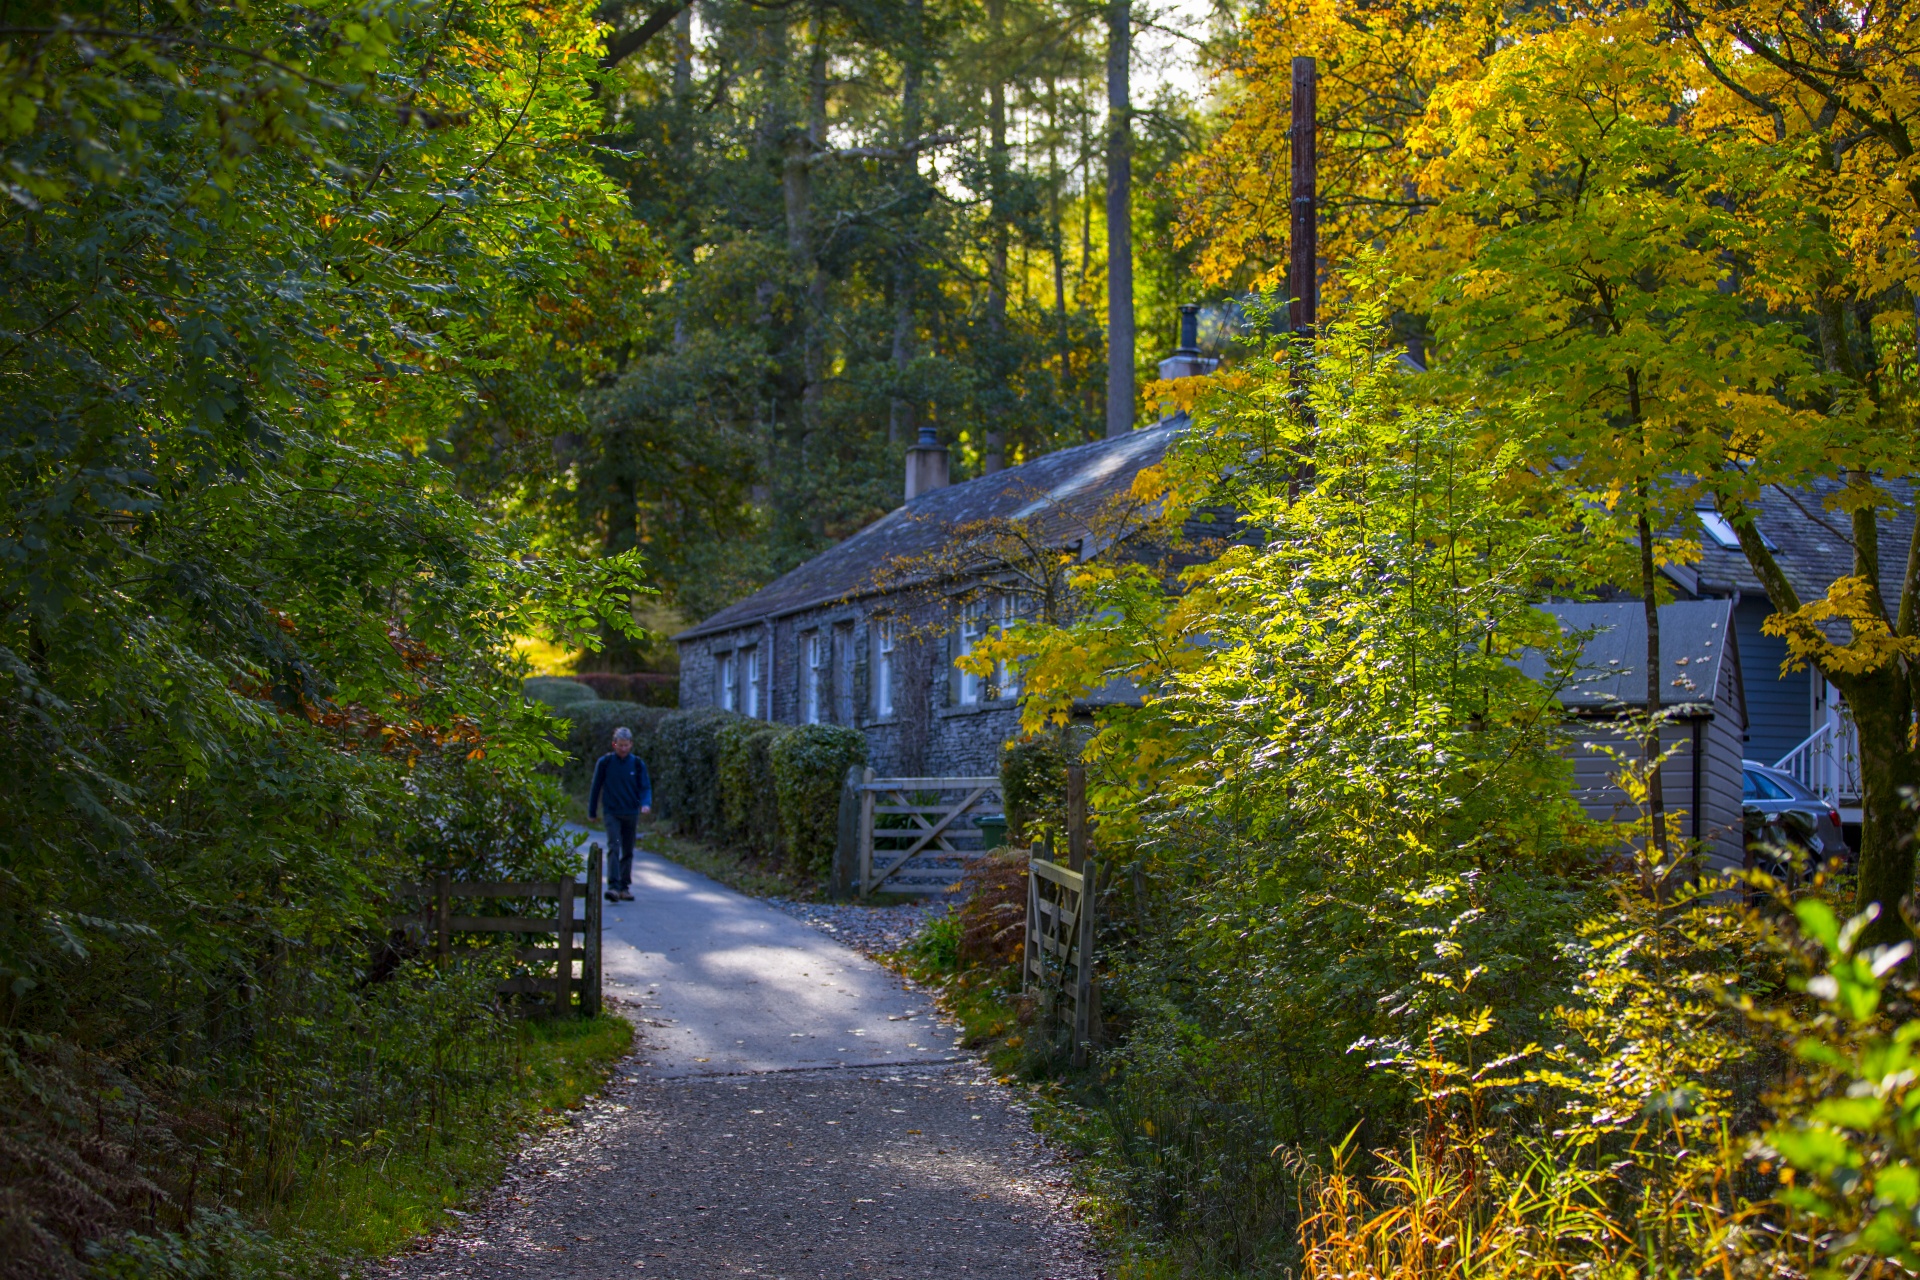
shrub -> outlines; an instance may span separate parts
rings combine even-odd
[[[1008,826],[1008,843],[1028,848],[1046,832],[1061,832],[1065,826],[1067,752],[1056,737],[1049,735],[1011,744],[1004,750],[1000,765],[1002,792]]]
[[[745,719],[725,724],[718,733],[716,759],[724,830],[729,838],[756,852],[774,857],[782,852],[784,844],[771,761],[771,748],[776,741],[791,731],[790,727]]]
[[[848,769],[867,763],[868,751],[865,735],[843,726],[809,725],[795,728],[770,745],[770,756],[789,862],[795,869],[818,875],[828,875],[837,841],[840,794]]]
[[[723,830],[718,771],[718,734],[722,725],[745,719],[733,713],[705,707],[667,713],[660,721],[655,736],[653,774],[656,813],[687,835],[713,835]]]
[[[594,700],[562,707],[561,713],[570,724],[560,744],[568,757],[561,771],[562,784],[571,792],[584,793],[590,787],[594,763],[610,749],[611,735],[614,729],[625,726],[633,732],[635,751],[653,772],[658,770],[654,760],[658,747],[657,730],[666,712],[632,703]]]
[[[652,673],[636,673],[629,676],[629,698],[639,704],[667,708],[677,708],[679,704],[680,680],[678,674]]]
[[[958,908],[949,915],[957,929],[955,953],[958,964],[970,967],[1017,968],[1023,955],[1030,857],[1025,850],[1009,848],[986,852],[967,861],[961,883],[950,891],[962,896]]]
[[[751,719],[738,719],[722,724],[715,734],[715,757],[720,800],[720,834],[735,842],[746,843],[753,784],[746,744],[748,738],[762,729]]]
[[[585,672],[569,679],[589,689],[600,698],[634,703],[651,707],[674,708],[678,707],[679,677],[674,674],[654,672],[627,673]]]
[[[747,738],[745,745],[748,757],[748,771],[753,781],[754,793],[748,809],[748,837],[753,846],[772,856],[784,856],[790,847],[778,802],[778,789],[771,756],[775,745],[791,731],[791,727],[771,725]]]
[[[591,688],[570,678],[556,677],[533,677],[523,681],[523,693],[526,698],[557,708],[597,699],[599,695]]]
[[[568,679],[588,688],[599,698],[614,701],[630,701],[628,677],[623,674],[600,672],[582,672]]]

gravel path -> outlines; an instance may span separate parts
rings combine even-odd
[[[383,1268],[393,1280],[519,1276],[574,1280],[643,1276],[698,1280],[720,1277],[1097,1280],[1104,1275],[1084,1227],[1071,1216],[1067,1173],[1035,1135],[1021,1100],[953,1046],[954,1030],[930,1013],[923,994],[808,925],[832,923],[835,937],[885,940],[916,907],[878,909],[892,914],[884,923],[839,915],[795,918],[651,856],[635,872],[636,903],[607,920],[608,977],[620,974],[618,1008],[639,1026],[641,1044],[605,1094],[521,1153],[501,1187],[461,1223]]]
[[[899,950],[930,920],[948,911],[948,902],[942,899],[880,907],[871,907],[845,903],[809,903],[772,897],[761,900],[870,957],[875,957]]]

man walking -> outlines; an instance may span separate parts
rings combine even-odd
[[[630,884],[638,815],[651,813],[651,781],[644,761],[632,754],[632,733],[624,726],[612,734],[612,752],[601,757],[596,764],[588,805],[589,821],[595,820],[604,797],[607,843],[605,898],[609,901],[633,901]]]

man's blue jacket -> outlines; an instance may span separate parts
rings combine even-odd
[[[596,764],[588,806],[590,820],[597,815],[604,794],[606,814],[613,816],[636,816],[642,808],[651,808],[651,783],[646,764],[636,753],[623,758],[611,752],[600,758]]]

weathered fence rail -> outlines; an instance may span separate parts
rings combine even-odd
[[[602,933],[601,886],[604,857],[600,844],[591,845],[585,883],[569,878],[546,881],[492,882],[453,881],[447,873],[440,873],[432,884],[401,886],[394,891],[397,898],[427,900],[421,912],[391,916],[388,923],[430,942],[435,956],[444,961],[457,952],[495,949],[454,946],[455,936],[478,934],[553,935],[553,945],[525,945],[508,950],[517,961],[532,968],[552,967],[551,975],[524,975],[501,980],[496,989],[504,994],[549,994],[556,1015],[575,1010],[590,1018],[602,1010]],[[551,913],[518,915],[454,915],[454,902],[476,900],[545,900],[555,902]],[[584,916],[575,916],[575,903],[582,905]]]

